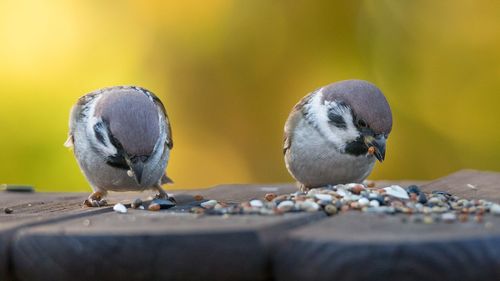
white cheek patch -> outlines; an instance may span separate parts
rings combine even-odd
[[[311,119],[321,134],[327,138],[331,142],[340,150],[344,150],[347,143],[355,140],[360,134],[354,125],[352,113],[350,109],[344,105],[333,101],[323,101],[323,88],[321,88],[312,98],[310,102],[306,105],[308,112],[313,113],[307,118]],[[330,124],[330,120],[327,113],[331,110],[335,111],[339,115],[343,117],[346,124],[346,128],[340,128]]]
[[[103,137],[104,144],[97,139],[94,129],[96,124],[102,122],[101,118],[95,116],[95,110],[97,102],[101,97],[98,97],[89,104],[88,111],[88,117],[86,129],[86,133],[89,138],[93,144],[93,146],[103,153],[104,155],[108,156],[112,156],[117,154],[117,150],[111,142],[110,137],[106,129],[104,128],[100,129],[100,132]]]

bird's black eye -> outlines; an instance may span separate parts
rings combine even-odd
[[[368,126],[366,122],[362,119],[359,119],[357,122],[358,127],[362,128],[366,128]]]
[[[340,115],[332,111],[331,110],[328,114],[329,122],[333,124],[335,126],[339,128],[343,129],[347,128],[347,125],[343,117]]]

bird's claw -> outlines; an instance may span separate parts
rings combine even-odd
[[[103,198],[103,194],[100,192],[98,191],[93,193],[84,201],[84,205],[88,207],[102,207],[107,205],[107,201],[104,199]]]
[[[158,199],[169,200],[173,202],[173,203],[177,203],[174,197],[167,196],[169,195],[164,191],[162,190],[153,198]]]
[[[298,183],[298,188],[300,192],[302,192],[307,193],[310,189],[310,188],[305,186],[304,184]]]

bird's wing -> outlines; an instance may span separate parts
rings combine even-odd
[[[77,104],[71,108],[70,113],[69,128],[68,137],[64,144],[64,146],[68,148],[72,148],[74,144],[74,132],[76,124],[76,119],[78,114],[77,112],[81,111],[81,106]]]
[[[316,91],[314,91],[303,98],[300,102],[295,105],[287,120],[285,124],[284,133],[283,155],[284,155],[291,146],[292,140],[292,133],[303,115],[303,109],[305,104],[307,104],[312,97],[312,95],[316,93]]]
[[[164,173],[161,179],[161,183],[162,185],[165,184],[171,184],[175,182],[165,174]]]
[[[78,105],[75,105],[71,108],[70,113],[69,128],[68,137],[64,144],[65,147],[68,148],[72,148],[74,144],[74,129],[76,120],[75,119],[75,112],[80,109],[77,109]]]
[[[173,142],[171,125],[165,108],[163,104],[159,98],[153,94],[152,95],[153,99],[155,103],[161,111],[163,113],[166,125],[165,128],[165,132],[167,136],[166,139],[166,146],[170,149],[174,148],[173,147]]]
[[[286,154],[287,150],[291,147],[292,139],[292,133],[299,120],[301,113],[300,111],[296,111],[294,107],[292,112],[289,116],[285,125],[284,133],[283,148],[283,154]]]
[[[171,126],[169,120],[167,116],[166,118],[167,130],[166,128],[167,137],[166,144],[169,149],[172,149],[173,147],[173,142]]]

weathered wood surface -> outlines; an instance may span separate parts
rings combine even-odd
[[[133,210],[127,215],[110,213],[89,217],[90,225],[84,228],[84,219],[76,219],[57,224],[37,227],[21,231],[16,235],[13,247],[13,258],[15,274],[20,280],[90,280],[98,276],[100,280],[268,280],[267,263],[269,254],[266,249],[271,240],[277,239],[294,224],[305,224],[310,220],[317,219],[323,214],[294,214],[278,217],[237,216],[226,218],[216,217],[196,218],[189,214],[168,215],[157,213]]]
[[[87,194],[33,193],[0,192],[0,280],[7,280],[8,270],[10,262],[9,258],[11,242],[16,232],[22,228],[55,222],[64,218],[81,217],[92,214],[106,212],[106,209],[100,209],[82,208],[82,203]],[[11,208],[14,212],[7,215],[4,211],[5,208]]]
[[[500,203],[500,178],[499,173],[470,170],[463,170],[423,185],[422,190],[430,192],[434,190],[441,190],[451,192],[459,197],[473,199],[475,198],[488,199],[495,202]],[[472,189],[468,185],[473,185],[476,189]]]
[[[401,216],[383,216],[372,214],[350,212],[291,231],[274,256],[276,280],[418,280],[500,280],[500,217],[485,216],[484,221],[479,223],[473,221],[449,224],[445,223],[431,224],[401,223]],[[474,196],[466,183],[476,184],[482,194],[476,198],[498,201],[500,174],[470,171],[456,173],[423,186],[422,189],[430,192],[434,190],[446,191],[470,199]]]
[[[35,194],[4,193],[0,202],[1,207],[12,207],[14,214],[0,214],[0,222],[7,222],[3,237],[10,241],[10,248],[0,249],[0,259],[6,264],[11,264],[11,268],[3,267],[5,279],[9,270],[9,278],[17,280],[87,280],[91,279],[106,280],[197,280],[201,279],[224,280],[267,280],[271,274],[268,265],[269,250],[273,240],[284,236],[291,227],[306,224],[326,216],[322,212],[263,217],[257,216],[236,216],[230,217],[208,216],[201,218],[183,211],[193,204],[195,195],[227,202],[238,202],[262,197],[268,192],[289,193],[297,189],[292,185],[246,185],[236,186],[225,185],[210,189],[174,193],[179,206],[173,210],[154,212],[129,209],[128,214],[116,214],[110,207],[100,208],[82,208],[82,203],[88,194],[44,194],[40,197]],[[109,198],[111,205],[117,202],[128,203],[139,197],[147,198],[149,193],[112,193]],[[36,219],[32,214],[39,214]],[[51,208],[57,211],[50,213]],[[53,217],[56,212],[60,216]]]
[[[268,192],[287,193],[295,191],[295,186],[290,185],[226,185],[204,190],[173,192],[179,205],[173,210],[154,212],[131,210],[126,214],[114,213],[111,208],[82,208],[81,204],[88,194],[59,194],[41,193],[23,194],[0,192],[0,210],[7,206],[15,209],[13,214],[0,213],[0,280],[162,280],[325,280],[329,279],[346,280],[467,280],[500,278],[500,217],[487,216],[484,221],[492,223],[488,227],[474,222],[430,225],[401,222],[401,216],[380,217],[375,215],[352,212],[328,218],[322,213],[295,213],[282,216],[198,216],[184,212],[195,203],[192,195],[201,194],[206,198],[232,202],[261,198]],[[443,190],[469,198],[473,196],[466,184],[478,186],[477,197],[498,201],[500,173],[490,173],[463,171],[424,185],[423,190]],[[146,198],[149,194],[129,193],[116,193],[110,195],[110,203],[122,202],[127,203],[138,197]],[[405,187],[413,182],[398,182]],[[381,187],[393,182],[382,182]]]

